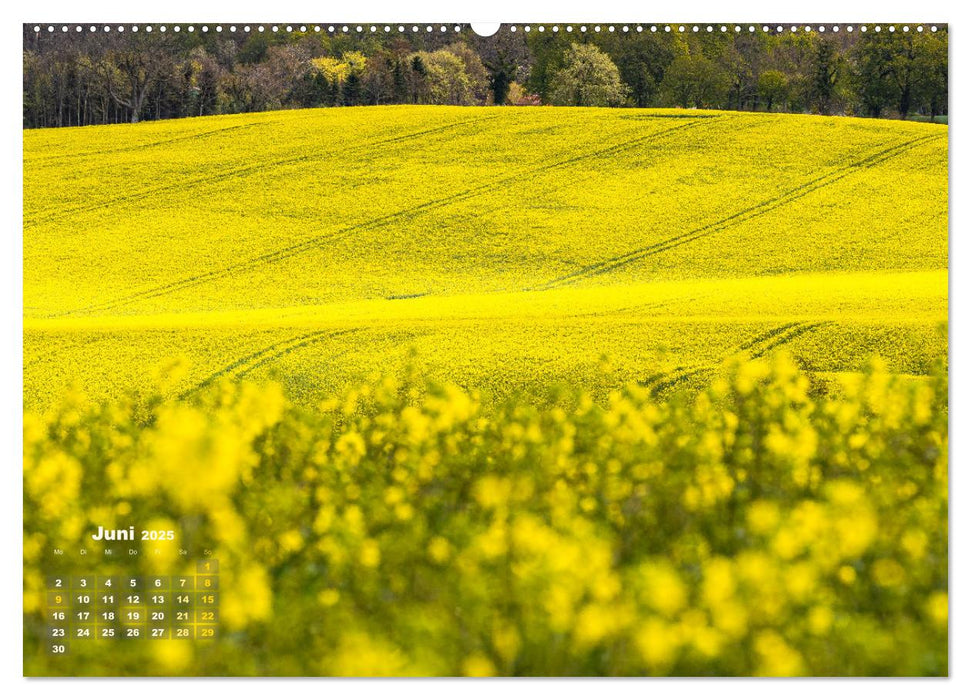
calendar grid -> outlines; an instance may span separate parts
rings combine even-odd
[[[195,574],[135,575],[126,574],[50,576],[47,581],[48,652],[55,655],[67,655],[75,645],[94,640],[109,642],[116,640],[126,641],[171,639],[208,640],[218,637],[219,619],[219,562],[213,558],[197,561]]]

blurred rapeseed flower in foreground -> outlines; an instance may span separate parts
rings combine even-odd
[[[944,371],[922,383],[895,378],[877,365],[837,396],[813,395],[806,376],[786,358],[732,362],[703,392],[655,400],[639,386],[617,391],[601,406],[577,389],[544,403],[513,399],[493,404],[457,386],[420,388],[388,378],[360,386],[312,411],[288,404],[279,385],[220,384],[192,399],[91,403],[71,394],[45,414],[25,414],[24,492],[25,508],[24,574],[26,643],[35,649],[44,643],[44,576],[50,571],[50,546],[77,543],[94,524],[134,522],[177,532],[175,546],[211,545],[220,562],[220,638],[207,644],[116,645],[114,654],[79,654],[58,661],[75,673],[109,674],[136,668],[159,674],[264,675],[908,675],[947,674],[947,389]],[[31,673],[51,672],[48,656],[28,653]],[[180,566],[167,549],[164,566]]]

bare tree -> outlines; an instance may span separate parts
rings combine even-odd
[[[109,50],[100,63],[100,72],[106,88],[115,102],[130,111],[130,119],[132,123],[138,123],[147,98],[154,85],[172,72],[174,65],[172,53],[165,46],[158,43],[148,45],[139,42],[121,49]]]

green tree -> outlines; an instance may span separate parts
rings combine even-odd
[[[368,58],[365,69],[362,74],[362,99],[367,104],[377,105],[393,103],[395,99],[395,75],[399,62],[398,58],[387,50],[379,50]]]
[[[407,62],[410,70],[406,73],[412,104],[422,104],[426,101],[427,89],[427,77],[428,71],[421,54],[417,53],[408,57]]]
[[[433,104],[470,105],[477,101],[477,94],[484,94],[486,77],[484,70],[474,79],[467,70],[465,60],[448,50],[441,49],[433,52],[418,52],[409,59],[416,78],[420,78],[420,87],[417,92],[426,98],[420,101],[427,101]]]
[[[553,91],[555,87],[554,75],[565,66],[566,54],[570,47],[572,38],[567,36],[565,32],[546,32],[542,33],[533,32],[528,35],[523,34],[531,60],[531,64],[523,86],[525,90],[539,95],[547,102],[551,101]],[[504,47],[496,47],[510,58],[513,54]]]
[[[554,74],[551,100],[554,104],[572,106],[616,106],[622,104],[627,96],[628,90],[621,80],[618,68],[603,51],[592,45],[573,44],[568,51],[564,67]]]
[[[668,34],[645,33],[636,36],[626,37],[617,37],[614,43],[615,60],[622,81],[630,88],[630,99],[636,107],[649,107],[656,101],[658,91],[666,69],[675,57]]]
[[[843,60],[835,43],[829,40],[821,40],[817,42],[812,64],[812,100],[817,111],[822,114],[830,114],[835,99],[842,74]]]
[[[892,42],[895,38],[891,35],[867,34],[860,39],[852,51],[853,64],[852,79],[858,100],[865,113],[872,117],[879,117],[884,110],[893,106],[897,99],[899,90],[892,74],[893,49]]]
[[[467,77],[473,104],[485,104],[490,88],[490,75],[477,52],[466,43],[453,43],[446,47],[446,50],[461,59]]]
[[[532,41],[533,37],[522,32],[499,32],[491,37],[482,37],[474,36],[469,38],[470,47],[477,52],[487,72],[487,85],[492,103],[496,105],[508,104],[511,86],[515,82],[521,82],[528,75],[532,75],[530,68],[533,62],[530,46],[526,39]],[[535,37],[543,37],[542,33],[534,32]]]
[[[711,108],[720,106],[724,103],[729,87],[729,82],[724,70],[711,60],[700,54],[678,56],[671,64],[666,72],[661,86],[662,94],[667,102],[680,107]]]
[[[897,88],[897,111],[901,119],[906,119],[910,112],[914,100],[918,75],[917,57],[919,52],[916,39],[909,33],[894,38],[894,44],[891,52],[892,58],[890,64],[891,70],[890,74]]]
[[[785,74],[788,87],[784,105],[780,105],[784,111],[795,112],[804,112],[812,109],[813,97],[813,65],[816,49],[816,35],[800,32],[785,32],[771,39],[768,59],[766,69],[779,70]]]
[[[188,59],[183,66],[184,88],[188,95],[184,111],[187,116],[199,116],[217,113],[219,98],[219,84],[222,76],[223,70],[217,61],[207,53],[204,47],[200,46],[192,50]]]
[[[757,89],[754,79],[753,70],[750,64],[737,49],[733,43],[725,47],[722,51],[717,62],[724,72],[727,89],[726,97],[727,101],[725,106],[729,109],[739,110],[743,109],[746,102],[750,99],[751,93]]]
[[[758,85],[758,78],[764,71],[773,68],[768,65],[770,38],[765,32],[741,32],[735,35],[731,49],[731,60],[726,67],[730,72],[734,107],[741,109],[758,109],[760,100]]]
[[[488,83],[494,105],[502,105],[506,103],[516,74],[517,65],[505,55],[500,55],[492,62],[484,64],[489,73]]]
[[[368,59],[361,51],[348,51],[342,55],[341,62],[346,68],[345,76],[341,83],[341,93],[340,104],[348,106],[362,105],[363,95],[362,77],[367,67]]]
[[[858,114],[871,116],[920,114],[934,117],[948,112],[948,39],[946,26],[935,32],[719,32],[502,32],[487,38],[466,33],[300,32],[165,32],[45,32],[23,26],[23,126],[68,126],[283,108],[390,103],[508,104],[514,83],[516,103],[596,104],[736,109]]]
[[[947,35],[944,31],[936,34],[926,35],[920,40],[916,61],[915,99],[933,120],[939,114],[946,114],[948,110],[948,56]]]
[[[785,104],[788,97],[788,81],[787,77],[783,72],[776,70],[766,70],[758,78],[757,89],[760,102],[765,105],[766,111],[772,111],[774,105]]]

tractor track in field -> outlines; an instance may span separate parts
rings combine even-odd
[[[754,359],[762,358],[777,348],[792,341],[801,336],[818,328],[831,325],[832,321],[822,321],[814,323],[796,322],[782,326],[745,345],[740,347],[740,351],[745,352],[752,350],[749,354]]]
[[[595,278],[660,253],[707,237],[768,213],[821,189],[832,185],[861,170],[874,167],[900,155],[930,140],[947,137],[937,134],[916,138],[890,146],[802,183],[781,194],[739,211],[715,222],[672,237],[584,267],[574,272],[554,279],[528,291],[544,291],[571,285],[584,280]]]
[[[637,303],[622,307],[606,309],[602,311],[598,311],[582,312],[570,314],[565,318],[604,317],[609,317],[618,314],[623,314],[632,312],[641,313],[651,311],[657,311],[668,308],[677,303],[690,305],[713,295],[705,294],[691,297],[676,297],[666,300]]]
[[[610,308],[598,311],[581,312],[570,314],[565,318],[581,318],[596,317],[594,318],[608,317],[619,314],[623,314],[635,311],[642,312],[656,310],[669,306],[677,300],[671,300],[662,302],[653,302],[629,305],[624,307]]]
[[[184,142],[191,141],[211,136],[237,131],[271,125],[279,123],[279,119],[275,121],[257,122],[213,129],[190,135],[175,137],[131,146],[80,153],[72,153],[49,155],[42,155],[25,161],[30,164],[46,164],[68,159],[91,157],[101,157],[107,154],[128,153]]]
[[[244,378],[261,367],[277,360],[310,345],[316,344],[320,342],[359,332],[361,328],[354,328],[327,334],[309,334],[296,342],[292,342],[272,353],[263,356],[246,366],[234,375],[237,380]],[[331,356],[331,360],[347,353],[350,349],[348,349]]]
[[[77,314],[105,312],[135,302],[159,297],[294,257],[319,247],[325,243],[339,241],[353,234],[375,230],[406,219],[453,204],[494,192],[522,180],[589,160],[614,155],[664,137],[676,132],[704,124],[718,122],[725,117],[696,120],[631,139],[610,146],[567,158],[496,179],[441,198],[429,200],[416,206],[401,210],[335,231],[311,237],[300,242],[227,266],[136,292],[107,301],[56,314],[50,317],[67,316]]]
[[[725,352],[710,363],[686,367],[680,366],[668,372],[657,373],[637,383],[649,389],[652,396],[656,398],[666,391],[693,377],[713,372],[730,357],[740,354],[745,354],[754,359],[765,357],[769,353],[807,333],[832,324],[831,320],[817,322],[790,322],[761,333],[748,341]]]
[[[355,327],[335,331],[323,330],[299,334],[286,338],[240,358],[214,372],[198,383],[180,393],[178,399],[185,399],[210,386],[223,377],[231,378],[237,382],[262,367],[307,347],[364,331],[364,327]],[[410,339],[428,334],[428,331],[417,330],[389,333],[386,338],[398,341],[404,338]],[[355,348],[348,347],[327,357],[327,361],[333,361],[350,353]]]
[[[179,395],[179,399],[184,399],[204,389],[223,377],[231,377],[238,379],[252,372],[257,368],[282,357],[298,349],[330,339],[357,332],[360,328],[353,328],[337,331],[322,330],[299,334],[283,339],[242,357],[219,369]]]
[[[337,156],[345,156],[362,151],[369,151],[390,145],[461,127],[496,119],[500,116],[494,115],[458,122],[382,139],[323,153],[308,154],[269,161],[262,161],[229,168],[209,175],[201,175],[195,178],[180,180],[175,183],[150,188],[91,204],[80,205],[72,208],[56,208],[29,218],[24,218],[24,228],[55,218],[105,209],[121,204],[126,204],[168,192],[213,184],[237,177],[260,172],[268,168],[278,168],[305,162],[311,162]]]

